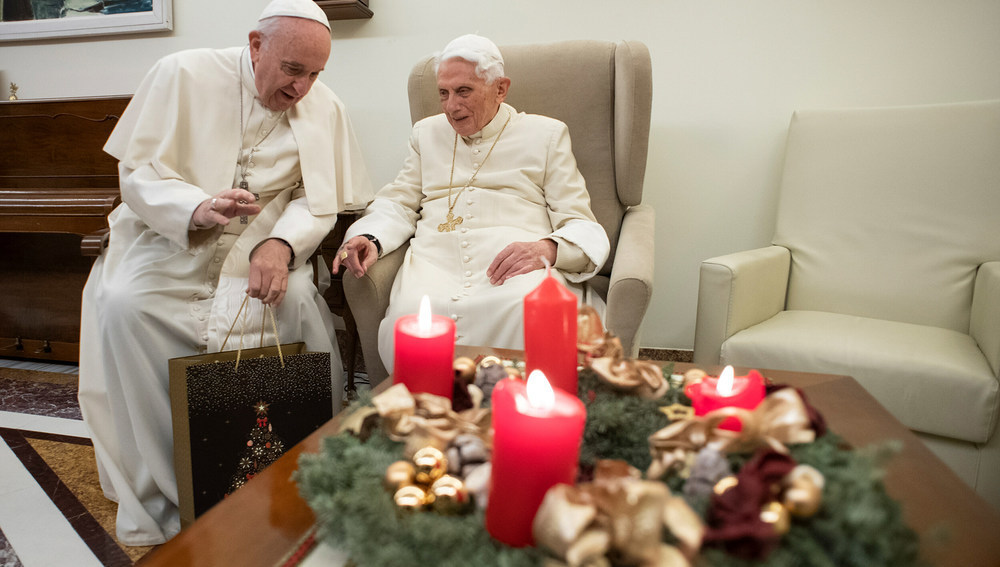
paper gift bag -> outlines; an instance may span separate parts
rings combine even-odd
[[[169,360],[170,391],[173,423],[175,468],[177,479],[181,522],[183,528],[331,418],[333,414],[330,353],[306,353],[304,342],[277,346],[226,351]]]

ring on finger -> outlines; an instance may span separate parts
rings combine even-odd
[[[210,204],[210,209],[214,211],[216,206],[217,198],[212,198]]]
[[[345,251],[342,251],[340,258],[342,260],[346,260],[348,257],[348,253],[345,249]]]

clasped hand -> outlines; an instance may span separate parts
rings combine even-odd
[[[546,238],[537,241],[529,242],[513,242],[500,251],[486,271],[492,285],[501,285],[512,277],[545,268],[545,260],[551,266],[555,264],[557,248],[557,243],[550,239]]]
[[[232,188],[223,191],[199,204],[192,215],[190,225],[190,229],[205,229],[220,225],[228,225],[230,219],[239,216],[245,216],[254,215],[260,212],[260,206],[254,204],[256,199],[252,193],[244,189]]]

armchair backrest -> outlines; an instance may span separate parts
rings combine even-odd
[[[975,272],[984,261],[1000,260],[1000,101],[872,109],[858,109],[796,112],[788,132],[774,243],[791,249],[791,262],[786,309],[835,312],[946,328],[968,333]]]
[[[578,166],[586,181],[594,214],[607,232],[611,243],[611,255],[600,273],[607,275],[611,270],[623,215],[627,208],[641,202],[647,154],[651,103],[651,64],[647,47],[640,42],[628,41],[619,42],[578,40],[532,45],[499,46],[505,61],[505,73],[512,82],[506,101],[518,111],[549,116],[561,120],[568,126]],[[408,87],[412,122],[441,112],[432,55],[417,61],[410,74]]]

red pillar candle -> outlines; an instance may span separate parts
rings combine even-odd
[[[685,392],[692,401],[696,416],[702,416],[712,411],[726,407],[736,407],[753,411],[765,397],[765,387],[763,377],[755,370],[751,370],[746,376],[734,376],[733,366],[727,366],[718,378],[708,377],[699,382],[691,384],[685,388]],[[718,426],[722,429],[737,431],[742,431],[742,423],[735,417],[729,417]]]
[[[424,392],[452,399],[454,377],[453,360],[456,329],[454,321],[448,317],[431,314],[428,296],[423,296],[421,303],[419,313],[415,315],[405,315],[396,320],[394,331],[394,356],[393,383],[404,383],[411,393]]]
[[[536,371],[531,374],[527,383],[513,378],[499,381],[492,394],[493,444],[491,486],[485,522],[488,531],[496,540],[511,546],[527,546],[533,543],[532,526],[535,515],[547,491],[553,486],[560,483],[573,484],[577,473],[580,446],[586,415],[585,407],[577,397],[550,386],[543,373]]]
[[[527,373],[537,369],[543,371],[553,387],[560,388],[575,396],[577,391],[577,297],[548,272],[541,284],[524,298],[523,307],[524,312],[525,364]]]

